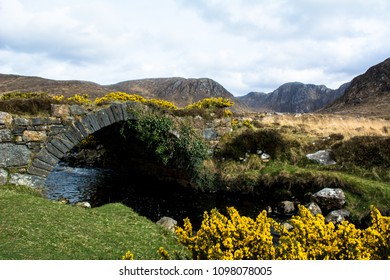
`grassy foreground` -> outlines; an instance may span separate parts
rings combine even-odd
[[[135,259],[160,259],[157,251],[160,245],[170,251],[183,251],[184,247],[178,244],[174,235],[163,228],[140,216],[129,208],[121,204],[109,204],[98,208],[86,209],[57,203],[43,198],[36,192],[28,188],[11,186],[0,186],[0,259],[17,260],[92,260],[96,259],[111,260],[120,259],[128,249],[135,255]]]

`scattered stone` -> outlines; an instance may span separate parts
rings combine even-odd
[[[91,204],[88,202],[79,202],[75,203],[75,207],[76,206],[84,208],[91,208]]]
[[[156,222],[156,224],[161,226],[173,232],[175,231],[175,228],[177,224],[177,221],[169,217],[162,217],[161,219]]]
[[[285,221],[282,225],[282,227],[283,227],[288,230],[288,231],[293,229],[294,228],[290,223],[286,222]]]
[[[347,218],[350,216],[350,212],[348,210],[342,209],[338,209],[340,210],[334,210],[329,213],[328,214],[325,218],[326,223],[333,222],[331,223],[337,224],[343,222]]]
[[[59,203],[62,204],[69,204],[70,203],[69,199],[62,197],[61,196],[58,200]]]
[[[7,183],[8,179],[8,172],[4,169],[0,169],[0,185],[5,185]]]
[[[270,159],[270,155],[266,153],[263,152],[260,157],[261,157],[261,160],[265,162],[269,161]]]
[[[290,215],[294,213],[296,209],[294,203],[291,201],[283,201],[279,203],[277,207],[277,212],[284,215]]]
[[[311,202],[305,205],[305,207],[310,211],[312,215],[322,214],[322,211],[318,204],[314,202]]]
[[[328,150],[320,150],[315,153],[311,154],[307,154],[306,157],[310,160],[314,161],[322,165],[332,165],[337,163],[331,158],[330,153],[332,151]]]
[[[345,200],[345,195],[342,189],[336,188],[324,188],[311,196],[311,201],[317,203],[320,207],[322,209],[329,211],[340,209],[342,208],[346,201]]]

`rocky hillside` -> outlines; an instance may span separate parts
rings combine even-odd
[[[221,85],[213,80],[206,78],[195,79],[175,78],[157,78],[153,79],[144,79],[127,81],[108,86],[112,90],[139,94],[151,98],[156,98],[171,101],[180,106],[184,106],[205,98],[214,97],[222,97],[231,99],[237,103],[238,107],[243,107],[235,97]]]
[[[71,96],[75,94],[88,94],[92,97],[102,96],[112,90],[98,84],[92,82],[71,80],[72,81],[61,81],[28,76],[10,75],[0,74],[0,94],[7,92],[13,92],[17,91],[22,92],[45,92],[51,94],[58,95]]]
[[[284,84],[274,91],[268,94],[263,93],[253,92],[239,98],[242,102],[255,111],[274,111],[279,112],[302,113],[312,112],[324,107],[342,95],[349,84],[342,85],[339,89],[335,90],[330,89],[323,85],[304,84],[297,82]]]
[[[358,76],[352,80],[350,85],[343,96],[341,97],[332,104],[320,112],[325,113],[352,114],[358,115],[383,117],[386,118],[390,118],[390,57],[384,61],[370,68],[363,74]]]

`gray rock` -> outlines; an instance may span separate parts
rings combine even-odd
[[[311,200],[319,205],[321,209],[323,209],[327,211],[337,210],[342,208],[346,201],[345,200],[345,195],[342,189],[336,188],[324,188],[311,196]]]
[[[28,148],[24,145],[18,145],[10,143],[1,143],[0,146],[0,167],[22,166],[28,164],[30,160],[30,152]]]
[[[70,202],[70,200],[66,198],[62,197],[61,196],[58,200],[59,204],[69,204]]]
[[[25,174],[21,174],[15,173],[16,174],[11,174],[10,177],[9,183],[12,184],[17,185],[26,186],[34,188],[39,188],[44,186],[44,180],[43,178],[32,175]]]
[[[0,169],[0,185],[5,185],[7,183],[8,179],[8,172],[6,170],[2,169]]]
[[[11,142],[13,139],[14,138],[12,133],[11,130],[7,129],[1,129],[0,132],[0,142]]]
[[[261,155],[261,159],[264,161],[269,161],[270,159],[270,155],[266,153],[263,152]]]
[[[277,212],[279,212],[280,214],[289,215],[296,211],[294,203],[291,201],[283,201],[279,203],[277,207]]]
[[[289,231],[293,229],[294,228],[293,225],[289,224],[291,223],[285,222],[282,224],[282,227],[286,228],[285,229]]]
[[[322,211],[318,204],[314,202],[311,202],[305,205],[305,207],[310,211],[312,215],[322,214]]]
[[[73,115],[83,115],[87,114],[87,112],[82,106],[78,105],[72,105],[68,108],[70,109],[70,114]]]
[[[345,218],[348,218],[350,214],[351,213],[347,210],[343,209],[338,209],[340,210],[334,210],[329,213],[328,214],[325,218],[325,220],[327,223],[331,222],[335,224],[341,223],[341,222],[345,221]]]
[[[215,129],[211,128],[208,128],[204,129],[203,133],[203,137],[207,140],[214,140],[218,138],[218,135]]]
[[[12,115],[8,113],[4,112],[0,112],[0,125],[5,125],[6,127],[10,127],[12,125],[13,119]]]
[[[68,105],[52,104],[51,107],[51,116],[54,117],[61,118],[65,118],[70,116],[70,110]]]
[[[175,231],[175,228],[177,224],[177,221],[169,217],[162,217],[161,219],[156,222],[156,224],[161,226],[173,232]]]
[[[75,203],[75,207],[76,206],[84,208],[91,208],[91,204],[88,202],[79,202]]]
[[[332,159],[330,155],[331,150],[320,150],[315,153],[311,154],[307,154],[306,157],[311,160],[316,162],[322,165],[332,165],[337,163],[333,160]]]

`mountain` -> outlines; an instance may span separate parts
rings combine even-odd
[[[111,90],[103,86],[92,82],[72,80],[68,81],[63,81],[47,79],[38,77],[26,76],[12,75],[0,74],[0,94],[7,92],[12,92],[16,91],[23,92],[44,92],[55,95],[64,95],[66,98],[75,94],[88,94],[93,98],[107,94]]]
[[[156,98],[174,102],[177,106],[182,107],[202,99],[210,97],[219,97],[228,98],[235,102],[232,110],[243,111],[246,107],[228,91],[221,85],[215,81],[207,78],[196,79],[174,78],[161,78],[134,80],[126,81],[111,85],[100,85],[96,83],[85,81],[71,80],[67,81],[53,80],[37,77],[0,74],[0,97],[2,93],[18,91],[21,92],[44,92],[55,95],[63,95],[67,97],[77,94],[87,94],[93,98],[102,96],[113,91],[120,91],[132,94],[136,93],[147,98]]]
[[[195,79],[175,78],[156,78],[152,79],[147,79],[133,80],[122,82],[112,85],[106,86],[115,91],[120,91],[139,94],[146,97],[161,99],[173,102],[180,107],[187,105],[205,98],[218,97],[228,98],[236,102],[238,106],[236,107],[243,107],[235,97],[221,85],[213,80],[206,78]]]
[[[244,96],[239,97],[239,100],[255,111],[274,111],[279,112],[302,113],[313,112],[329,104],[342,95],[349,84],[342,85],[339,89],[335,90],[330,89],[323,85],[304,84],[299,82],[292,82],[284,84],[274,91],[268,94],[255,92],[252,92]]]
[[[342,96],[333,103],[319,112],[324,113],[351,114],[366,116],[372,116],[390,118],[390,57],[384,61],[376,65],[369,68],[365,73],[354,78],[343,96]]]

